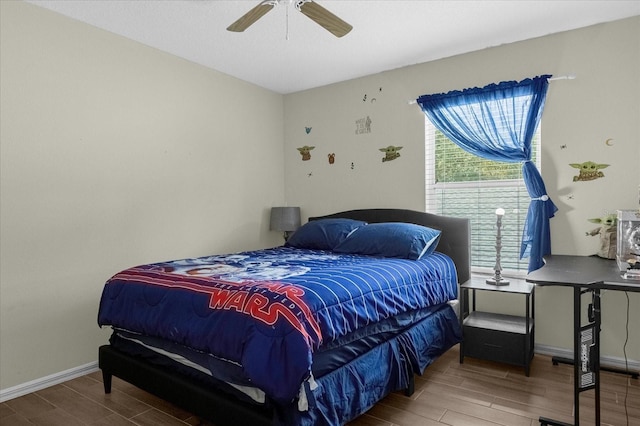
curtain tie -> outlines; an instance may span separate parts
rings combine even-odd
[[[549,196],[545,194],[541,196],[536,198],[531,198],[532,201],[545,201],[549,200]]]

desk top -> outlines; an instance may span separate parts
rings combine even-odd
[[[608,260],[593,256],[548,255],[544,257],[545,265],[539,269],[528,274],[525,281],[541,285],[549,285],[594,288],[640,292],[640,280],[630,280],[622,278],[620,271],[615,260]]]

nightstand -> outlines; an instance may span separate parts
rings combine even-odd
[[[460,362],[462,364],[465,356],[507,363],[524,367],[526,376],[529,376],[530,364],[533,354],[535,330],[534,319],[535,285],[518,279],[509,279],[510,285],[497,286],[485,283],[486,277],[477,276],[460,285],[460,322],[463,332],[463,340],[460,347]],[[517,316],[476,310],[476,295],[477,291],[498,292],[523,295],[525,300],[523,312],[524,316]],[[469,290],[472,294],[471,309],[469,309]]]

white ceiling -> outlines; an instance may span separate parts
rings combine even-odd
[[[354,29],[343,38],[337,38],[298,11],[287,1],[282,2],[243,33],[226,32],[229,25],[257,4],[259,0],[224,1],[214,0],[26,0],[32,3],[114,33],[282,94],[295,92],[393,69],[499,45],[632,16],[640,15],[640,0],[536,0],[415,0],[411,1],[317,0],[324,7],[352,25]]]

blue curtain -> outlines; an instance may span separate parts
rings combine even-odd
[[[529,257],[529,272],[539,268],[544,264],[543,256],[551,253],[549,221],[558,209],[546,193],[546,189],[540,173],[531,159],[531,144],[543,111],[550,75],[543,75],[519,82],[511,81],[492,84],[482,88],[474,88],[440,94],[424,95],[418,98],[417,102],[436,128],[464,150],[481,157],[496,161],[523,163],[523,178],[531,200],[524,226],[520,258]]]

